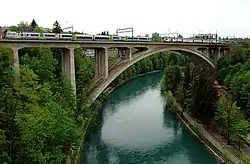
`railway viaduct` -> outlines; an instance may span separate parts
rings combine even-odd
[[[209,64],[214,70],[216,66],[216,62],[230,49],[232,45],[228,44],[219,44],[197,43],[165,43],[143,42],[118,42],[96,41],[66,41],[44,40],[0,40],[0,47],[7,47],[13,49],[13,67],[18,76],[19,74],[19,59],[18,50],[27,47],[42,47],[59,48],[61,51],[61,65],[62,73],[70,83],[76,92],[75,73],[74,49],[79,47],[94,49],[95,51],[95,73],[96,85],[93,85],[91,89],[94,92],[90,95],[93,102],[113,80],[120,74],[129,67],[138,61],[153,54],[165,51],[174,51],[179,52],[192,58],[198,63],[205,62]],[[114,65],[109,67],[108,58],[108,50],[111,48],[118,48],[118,58]]]

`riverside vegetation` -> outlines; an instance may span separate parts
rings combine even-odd
[[[76,150],[80,147],[83,139],[82,133],[88,126],[90,118],[94,117],[107,95],[106,91],[94,102],[90,108],[86,108],[88,103],[89,87],[93,84],[94,70],[94,62],[92,58],[86,56],[85,49],[75,49],[76,91],[76,97],[72,92],[71,86],[64,82],[61,74],[60,59],[60,53],[59,49],[42,47],[38,48],[24,48],[19,51],[20,65],[20,81],[15,81],[15,74],[12,65],[12,51],[7,48],[0,48],[0,126],[0,163],[13,163],[17,164],[21,163],[38,164],[45,164],[64,163],[67,156],[71,154],[71,149]],[[165,67],[169,53],[160,53],[144,59],[129,68],[122,74],[118,78],[113,81],[110,87],[114,87],[140,74],[156,70],[161,70]],[[16,26],[11,26],[10,29],[14,31],[36,31],[40,32],[44,29],[39,27],[33,19],[31,24],[22,22]],[[62,32],[59,23],[55,21],[53,32]],[[116,57],[109,57],[109,62],[114,62]]]
[[[248,45],[238,45],[232,49],[229,53],[221,58],[218,62],[218,67],[217,80],[220,85],[217,84],[210,68],[205,64],[197,66],[187,58],[183,59],[180,55],[170,55],[166,68],[165,66],[161,89],[165,97],[167,103],[166,104],[172,107],[173,111],[182,114],[186,112],[198,120],[202,124],[213,133],[222,135],[227,140],[227,144],[231,145],[229,148],[237,157],[246,163],[250,163],[249,157],[245,152],[240,149],[241,144],[246,143],[245,140],[249,133],[250,103],[250,49]],[[193,128],[197,132],[201,128]],[[201,137],[202,134],[199,132]]]

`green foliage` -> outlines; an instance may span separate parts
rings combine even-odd
[[[212,77],[211,70],[207,69],[207,65],[202,65],[204,66],[194,67],[192,71],[192,80],[190,84],[191,88],[190,88],[186,91],[191,93],[191,95],[192,99],[190,101],[189,96],[186,103],[186,105],[188,101],[190,103],[188,106],[188,110],[192,112],[192,114],[203,119],[205,122],[205,120],[213,117],[216,110],[217,94],[216,90],[213,87],[213,81]]]
[[[52,32],[55,33],[62,33],[63,31],[58,21],[55,21],[53,25],[53,29]]]
[[[77,127],[75,122],[72,118],[72,112],[68,109],[64,109],[62,106],[55,102],[48,102],[43,108],[37,106],[31,109],[29,113],[22,114],[18,115],[17,121],[20,126],[22,130],[20,140],[21,138],[23,150],[22,151],[26,161],[33,161],[29,163],[59,163],[66,157],[62,153],[63,148],[68,148],[76,139],[80,140],[80,131]]]
[[[165,103],[166,108],[171,111],[175,113],[178,112],[182,112],[182,110],[178,103],[177,103],[176,99],[173,95],[171,91],[168,91],[164,93]]]
[[[162,38],[161,38],[159,33],[153,33],[152,36],[152,41],[155,42],[161,42],[162,40]]]
[[[198,117],[204,121],[211,119],[214,115],[216,110],[217,94],[216,90],[213,87],[213,81],[211,71],[208,66],[204,64],[199,66],[194,66],[192,60],[178,53],[171,53],[168,57],[167,61],[167,65],[165,66],[161,89],[163,93],[169,91],[171,91],[177,100],[178,103],[183,107],[185,111],[189,111],[193,115]]]
[[[83,54],[83,49],[76,49],[75,52],[75,58],[76,80],[76,85],[78,89],[77,90],[77,95],[82,93],[84,88],[89,85],[92,80],[94,76],[94,63],[91,59],[91,58],[85,56],[84,52]]]
[[[248,121],[244,119],[240,120],[239,119],[239,122],[235,123],[237,124],[234,124],[232,128],[233,128],[233,130],[234,134],[238,137],[246,138],[247,137],[250,130],[249,127],[250,129],[250,125]]]
[[[250,93],[250,61],[250,49],[239,46],[240,47],[235,47],[229,55],[224,57],[220,59],[218,64],[219,70],[218,75],[218,79],[220,83],[225,85],[228,87],[230,92],[233,96],[237,103],[237,104],[246,115],[249,119],[250,113]]]
[[[88,110],[86,107],[89,102],[88,101],[88,93],[87,92],[93,80],[92,80],[94,76],[94,62],[88,57],[84,54],[84,50],[80,48],[75,50],[75,57],[76,77],[77,99],[76,116],[84,115],[83,116],[83,120],[88,120],[88,118],[92,115],[92,111]]]
[[[16,108],[15,107],[15,95],[13,94],[14,90],[14,73],[11,66],[12,62],[11,55],[12,51],[8,49],[4,48],[0,49],[0,85],[0,119],[0,163],[10,163],[15,155],[15,147],[13,144],[14,140],[17,140],[13,137],[18,133],[14,119],[15,119]]]
[[[165,67],[164,72],[164,76],[165,88],[166,90],[170,90],[174,94],[177,89],[181,81],[181,72],[179,66],[167,66],[169,67]]]
[[[31,25],[33,32],[35,28],[36,29],[38,26],[35,20],[33,19],[30,25],[30,27]]]
[[[4,115],[3,119],[1,122],[0,144],[1,146],[0,163],[8,162],[15,163],[25,163],[29,160],[29,163],[61,163],[69,153],[69,148],[81,142],[81,128],[82,126],[80,118],[75,118],[75,113],[74,96],[69,85],[69,84],[64,83],[61,77],[56,76],[56,68],[59,61],[55,59],[50,49],[46,48],[23,50],[25,55],[21,57],[20,74],[20,83],[14,83],[14,73],[11,67],[12,60],[10,59],[12,52],[7,49],[0,49],[0,73],[1,77],[0,82],[0,90],[2,94],[0,96],[0,113]],[[28,55],[31,51],[33,55]]]
[[[229,99],[231,98],[221,97],[218,103],[218,108],[216,113],[215,120],[219,126],[227,131],[227,138],[229,143],[232,138],[238,138],[239,136],[246,137],[249,131],[249,123],[248,121],[244,119],[244,116],[240,110],[240,108],[236,106],[236,102],[233,102]]]
[[[196,124],[192,126],[192,129],[195,133],[196,134],[201,138],[203,138],[204,137],[203,132],[203,126],[199,124]]]
[[[5,151],[6,144],[7,146],[7,141],[6,137],[4,133],[5,133],[5,131],[0,129],[0,162],[4,164],[6,164],[10,162],[11,160],[6,150]]]
[[[193,101],[192,98],[192,89],[191,85],[192,79],[191,73],[192,69],[191,71],[191,66],[190,64],[188,65],[187,66],[184,73],[183,88],[183,96],[185,100],[184,102],[183,100],[183,105],[185,109],[190,109],[192,105],[191,105]]]
[[[58,61],[52,57],[54,56],[49,48],[38,48],[37,53],[35,54],[31,57],[27,54],[24,55],[21,59],[21,60],[24,65],[28,65],[34,72],[34,73],[38,75],[41,82],[42,83],[46,81],[48,82],[53,81],[54,81],[55,77],[56,66],[58,63]]]
[[[8,29],[11,31],[20,32],[30,32],[35,31],[36,28],[38,28],[38,26],[35,20],[33,19],[30,25],[28,22],[21,21],[17,26],[13,26],[15,25],[9,27]]]

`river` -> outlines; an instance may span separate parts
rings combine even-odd
[[[100,113],[99,120],[96,124],[99,125],[95,128],[90,129],[87,139],[85,149],[82,153],[81,159],[79,163],[84,164],[216,164],[217,160],[180,122],[177,118],[166,109],[164,109],[163,99],[160,93],[160,87],[159,83],[163,73],[159,72],[136,78],[124,84],[116,89],[110,94],[108,99]]]

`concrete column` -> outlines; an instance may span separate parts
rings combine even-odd
[[[12,48],[13,54],[13,59],[12,63],[13,61],[12,65],[16,75],[15,74],[16,78],[16,81],[19,81],[20,79],[20,74],[19,61],[19,57],[18,50],[21,48],[14,47]]]
[[[129,59],[129,61],[132,57],[132,48],[118,48],[118,57],[124,59]]]
[[[97,57],[99,57],[96,52],[94,56],[95,62],[95,76],[98,77],[99,75],[99,71],[98,73],[99,67],[99,58]],[[96,50],[95,49],[95,51],[96,51]]]
[[[215,62],[217,62],[217,51],[216,53],[217,50],[216,49],[212,49],[210,53],[210,58]]]
[[[108,52],[108,48],[105,48],[104,51],[104,55],[102,55],[103,57],[103,69],[104,67],[103,73],[103,77],[106,79],[108,76],[108,59],[109,57]]]
[[[225,50],[223,49],[221,49],[221,53],[223,57],[225,54]]]
[[[128,58],[130,61],[132,58],[132,48],[130,48],[128,49],[129,53]]]
[[[217,62],[221,57],[221,48],[219,46],[218,48],[217,52],[218,50],[217,55]]]
[[[213,50],[208,48],[208,57],[213,60]]]
[[[122,59],[125,59],[125,48],[118,48],[118,57]]]
[[[99,52],[98,49],[95,49],[95,75],[97,78],[100,77],[100,70],[101,66],[100,65],[101,63],[100,59],[101,55],[97,52]]]
[[[210,57],[209,54],[209,48],[206,48],[205,51],[206,57],[210,58],[208,57]]]
[[[99,49],[95,49],[95,70],[96,68],[95,72],[95,76],[98,77],[102,77],[106,79],[108,76],[108,48],[97,48]]]
[[[74,48],[71,48],[67,49],[61,49],[61,64],[62,74],[65,79],[71,84],[73,91],[74,94],[76,94],[76,90],[75,75],[75,69],[74,52]]]

